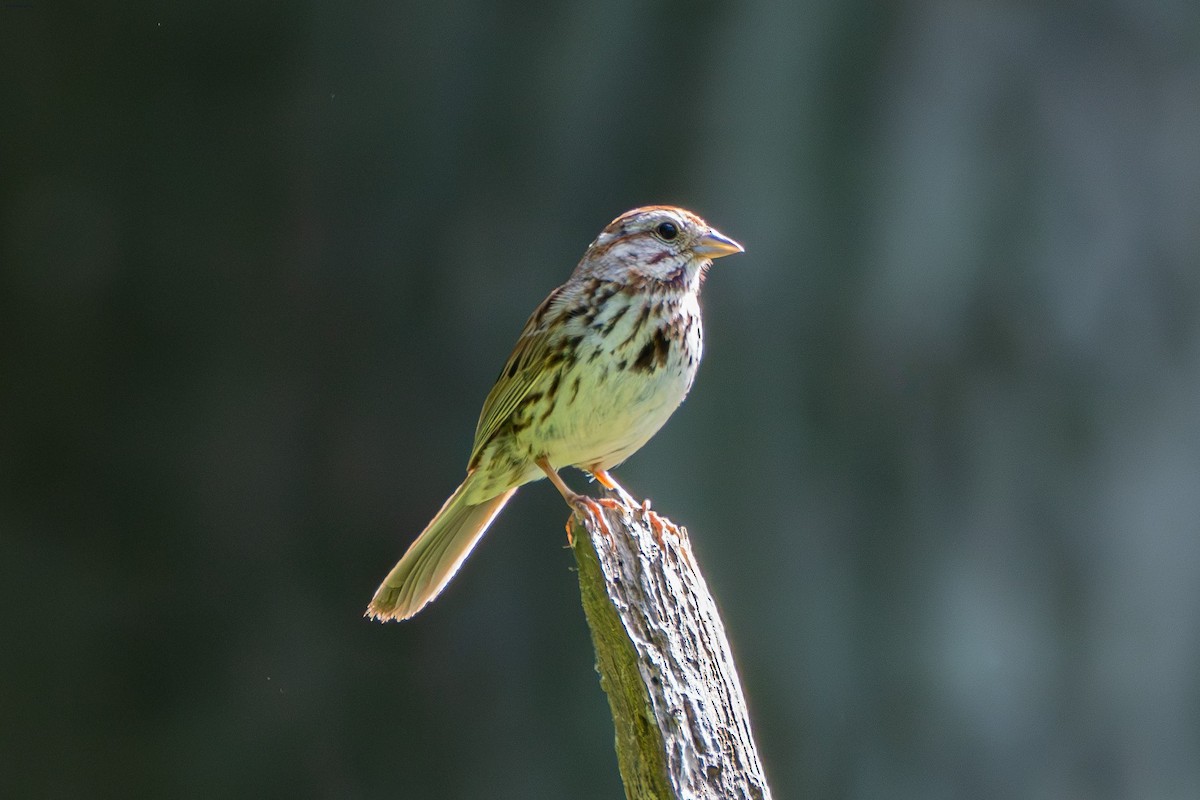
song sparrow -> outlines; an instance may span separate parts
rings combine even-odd
[[[556,470],[573,465],[632,503],[607,472],[639,449],[656,433],[685,398],[693,382],[702,353],[702,331],[698,296],[707,270],[715,259],[744,249],[685,209],[654,205],[629,211],[609,224],[589,247],[567,282],[552,292],[532,314],[481,411],[466,478],[379,586],[365,615],[379,620],[408,619],[441,592],[497,514],[520,485],[546,476],[575,510],[594,510],[595,500],[568,489]]]

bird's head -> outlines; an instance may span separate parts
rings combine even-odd
[[[634,283],[647,280],[664,283],[678,284],[687,290],[698,290],[707,269],[714,259],[745,251],[742,246],[710,226],[698,216],[684,209],[670,206],[647,206],[626,212],[610,223],[590,246],[576,270],[576,275],[626,283]]]

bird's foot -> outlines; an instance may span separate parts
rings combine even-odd
[[[613,533],[604,517],[604,507],[617,509],[621,508],[620,504],[610,498],[597,499],[581,494],[576,494],[568,500],[575,513],[585,524],[590,520],[599,531],[609,540],[613,541]],[[570,530],[572,524],[568,523],[568,537],[570,542],[571,537]]]
[[[639,504],[606,470],[598,469],[587,470],[595,482],[599,482],[604,488],[616,494],[620,500],[619,504],[610,498],[606,498],[603,502],[611,508],[616,509],[623,505],[631,509],[637,509]]]
[[[640,506],[643,518],[650,527],[653,535],[660,548],[665,548],[663,537],[664,533],[669,531],[678,538],[680,534],[679,528],[668,519],[651,510],[650,502],[647,498]]]

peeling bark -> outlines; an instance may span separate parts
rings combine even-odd
[[[686,530],[667,524],[661,539],[655,534],[646,511],[622,506],[602,508],[609,536],[596,518],[572,520],[573,548],[578,565],[582,601],[597,654],[597,668],[613,714],[618,762],[629,800],[770,799],[771,795],[751,734],[749,718],[724,628],[713,600],[693,558]]]

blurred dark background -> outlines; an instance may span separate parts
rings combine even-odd
[[[544,481],[520,492],[442,599],[409,624],[376,626],[360,616],[377,583],[462,477],[479,407],[526,317],[614,215],[648,202],[684,204],[747,245],[748,254],[717,263],[705,290],[707,357],[692,396],[663,432],[616,474],[689,530],[732,637],[768,774],[777,798],[1179,798],[1200,796],[1200,10],[1193,1],[525,4],[124,3],[84,7],[30,0],[0,7],[0,766],[0,796],[15,797],[619,798],[611,727],[564,542],[565,506]]]

